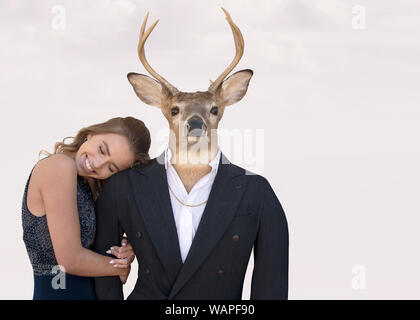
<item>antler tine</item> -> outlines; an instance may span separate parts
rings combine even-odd
[[[145,28],[149,14],[148,11],[141,27],[138,46],[138,55],[140,60],[147,71],[157,80],[162,84],[168,88],[172,94],[176,94],[179,90],[168,82],[166,79],[161,76],[151,67],[146,58],[144,48],[144,44],[156,25],[159,21],[159,19],[154,22],[145,32]]]
[[[243,54],[244,50],[244,40],[240,30],[232,20],[230,15],[222,6],[222,9],[226,15],[226,18],[231,28],[233,35],[235,44],[236,54],[233,60],[229,66],[225,70],[214,82],[212,82],[208,89],[210,92],[215,90],[229,73],[232,71],[239,62]]]

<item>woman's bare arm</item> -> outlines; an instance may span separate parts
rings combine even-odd
[[[64,267],[66,272],[72,274],[82,276],[114,276],[121,275],[127,272],[123,268],[115,267],[110,263],[111,259],[121,264],[127,263],[127,260],[121,259],[114,259],[104,256],[82,247],[81,241],[80,226],[77,205],[77,170],[74,160],[67,156],[58,154],[39,162],[37,166],[40,192],[42,197],[47,218],[49,230],[55,254],[58,264]]]

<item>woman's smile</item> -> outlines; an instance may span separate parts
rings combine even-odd
[[[92,167],[89,161],[87,154],[85,154],[85,158],[83,162],[82,160],[82,165],[84,170],[88,173],[96,173],[92,168]]]
[[[87,167],[90,171],[94,171],[93,170],[90,165],[87,157],[86,160],[86,165]]]

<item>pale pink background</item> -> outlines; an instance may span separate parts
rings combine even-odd
[[[237,69],[250,68],[255,72],[246,97],[226,111],[219,128],[264,129],[264,167],[262,174],[267,177],[285,209],[290,228],[290,299],[420,299],[420,269],[419,246],[420,207],[419,200],[420,157],[419,140],[420,94],[418,88],[420,69],[420,3],[415,1],[345,0],[149,1],[119,0],[80,0],[42,1],[0,0],[0,107],[0,135],[2,143],[1,172],[2,221],[0,225],[1,260],[0,267],[0,299],[31,299],[33,287],[31,268],[23,245],[20,214],[23,187],[41,148],[51,149],[56,141],[73,134],[80,128],[116,116],[133,115],[145,121],[153,135],[152,157],[156,155],[164,143],[155,138],[168,125],[158,109],[146,106],[137,99],[125,76],[129,72],[145,72],[136,55],[137,36],[145,12],[150,11],[150,21],[161,19],[145,47],[151,65],[183,91],[203,90],[234,57],[232,35],[220,7],[226,7],[245,37],[245,53]],[[366,8],[366,30],[352,29],[352,7],[359,4]],[[366,271],[366,289],[352,289],[352,267],[362,265]],[[51,26],[54,16],[51,8],[61,4],[66,10],[66,28],[58,31]],[[131,291],[136,277],[132,276],[125,288],[126,293]],[[244,289],[244,298],[249,297],[249,272]]]

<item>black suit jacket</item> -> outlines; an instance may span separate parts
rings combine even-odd
[[[207,203],[187,257],[183,265],[181,258],[177,233],[172,210],[164,162],[164,153],[140,168],[126,170],[112,176],[105,185],[96,203],[97,219],[97,231],[94,251],[103,254],[112,246],[120,243],[124,232],[133,247],[139,264],[138,277],[135,287],[127,299],[201,299],[206,300],[241,299],[244,277],[252,249],[254,248],[254,267],[252,279],[251,299],[288,299],[288,227],[286,217],[279,201],[267,180],[261,176],[252,174],[233,164],[222,154],[217,173]],[[95,279],[97,299],[123,299],[122,285],[118,277],[99,277]]]

